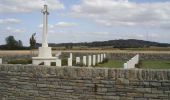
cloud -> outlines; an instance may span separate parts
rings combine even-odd
[[[89,34],[92,35],[97,35],[98,37],[98,35],[102,36],[105,35],[109,35],[111,33],[107,32],[93,32]]]
[[[74,27],[79,25],[77,23],[69,22],[59,22],[54,26],[62,28]]]
[[[18,13],[25,12],[23,13],[27,12],[30,12],[42,9],[43,1],[41,0],[1,0],[0,3],[1,10],[0,8],[0,13]],[[60,9],[64,9],[64,5],[58,0],[48,0],[49,9],[53,10]]]
[[[0,24],[18,24],[22,22],[21,20],[13,18],[7,18],[5,19],[0,19]]]
[[[130,27],[137,26],[142,26],[155,27],[166,28],[170,26],[170,12],[169,14],[170,8],[170,2],[164,2],[144,3],[139,3],[131,2],[127,0],[82,0],[81,3],[76,5],[72,6],[71,11],[71,15],[75,17],[80,17],[87,18],[97,23],[99,23],[105,26],[126,26]]]
[[[26,31],[22,29],[18,29],[10,27],[6,27],[4,30],[0,30],[5,34],[17,34],[24,33]]]
[[[50,37],[49,41],[50,43],[54,42],[52,43],[61,43],[76,42],[87,42],[98,41],[102,41],[109,40],[110,39],[110,35],[107,34],[111,34],[112,33],[104,32],[80,32],[64,31],[59,31],[55,32],[57,31],[54,32],[55,34],[49,33],[49,39]],[[58,37],[59,35],[59,38],[56,38],[56,37],[56,33]],[[107,35],[105,35],[106,33]]]
[[[78,24],[73,22],[57,22],[57,23],[53,25],[54,24],[48,24],[49,29],[62,28],[67,28],[74,27],[78,26]],[[40,28],[43,28],[43,24],[41,24],[37,26]]]

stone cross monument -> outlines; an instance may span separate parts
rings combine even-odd
[[[42,47],[39,47],[39,52],[38,57],[34,57],[32,58],[33,60],[33,64],[35,65],[39,65],[40,63],[44,63],[44,65],[51,65],[49,64],[57,59],[56,57],[52,57],[52,54],[51,47],[48,47],[48,41],[47,43],[48,33],[48,14],[49,16],[48,8],[47,4],[44,4],[44,7],[42,12],[43,14],[43,28],[42,43]]]
[[[43,17],[43,32],[42,43],[42,47],[48,47],[47,39],[48,29],[48,17],[49,13],[48,10],[48,6],[46,5],[44,5],[44,8],[42,12],[44,16]]]
[[[39,57],[44,57],[46,58],[49,57],[47,58],[52,57],[51,48],[52,47],[48,47],[48,41],[47,43],[48,33],[48,18],[49,12],[48,11],[48,7],[45,3],[44,8],[42,12],[43,14],[43,28],[42,43],[42,47],[39,48]]]

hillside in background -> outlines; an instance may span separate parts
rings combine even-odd
[[[101,41],[90,42],[74,43],[59,43],[61,44],[50,43],[49,46],[54,47],[69,47],[67,48],[72,47],[79,47],[83,46],[88,47],[104,47],[108,46],[114,48],[135,48],[150,47],[170,47],[170,44],[166,43],[161,43],[148,41],[140,40],[130,39],[126,40],[120,39],[121,40],[117,40]],[[38,43],[37,46],[38,47],[42,45]]]

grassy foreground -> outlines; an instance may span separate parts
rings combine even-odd
[[[151,61],[153,60],[150,60],[146,61],[142,61],[142,68],[149,69],[170,69],[170,61],[160,60],[155,60]]]
[[[124,65],[125,61],[119,60],[110,60],[106,63],[100,64],[97,66],[101,67],[114,68],[123,68],[123,63]]]
[[[145,60],[141,61],[141,63],[140,68],[145,69],[170,69],[170,61],[162,60]],[[97,65],[100,67],[115,68],[123,68],[123,64],[127,61],[115,60],[110,60],[106,63]]]

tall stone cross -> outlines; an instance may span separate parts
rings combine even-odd
[[[48,8],[47,4],[44,4],[44,8],[42,12],[43,14],[43,32],[42,43],[42,47],[48,47],[48,41],[47,43],[48,34],[47,36],[48,32],[48,14],[49,16]]]
[[[50,66],[51,64],[51,62],[56,62],[57,57],[53,57],[52,54],[52,52],[51,47],[48,47],[48,41],[47,43],[48,33],[48,14],[49,16],[48,7],[47,5],[44,1],[44,7],[42,11],[43,15],[43,28],[42,43],[42,47],[39,47],[39,50],[38,57],[32,57],[33,63],[34,65],[38,65],[42,63],[43,61],[45,66],[46,65]],[[57,64],[58,65],[60,66],[61,65],[61,61],[58,61]]]

